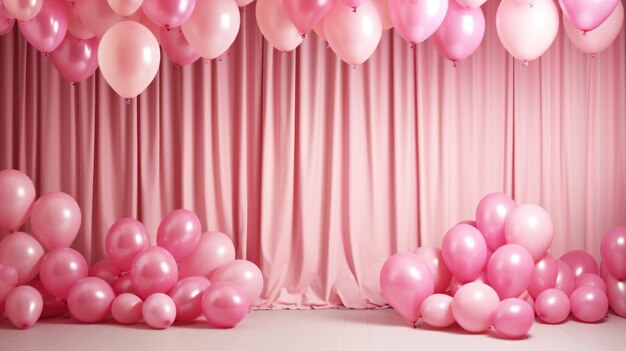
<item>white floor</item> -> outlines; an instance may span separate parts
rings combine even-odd
[[[501,339],[492,331],[478,335],[466,333],[457,326],[443,330],[435,330],[423,326],[416,329],[410,327],[392,310],[316,310],[260,311],[250,312],[244,321],[234,329],[222,330],[209,328],[203,319],[187,325],[176,325],[166,330],[151,330],[144,325],[122,326],[112,323],[86,325],[76,324],[68,319],[42,320],[29,330],[15,330],[5,318],[0,323],[0,350],[145,350],[149,351],[164,350],[269,350],[273,351],[284,350],[306,351],[311,350],[383,350],[387,351],[410,350],[431,350],[435,351],[452,350],[530,350],[563,351],[587,350],[622,351],[626,349],[626,320],[611,314],[603,323],[587,324],[571,321],[558,325],[548,325],[535,323],[527,339],[510,341]]]

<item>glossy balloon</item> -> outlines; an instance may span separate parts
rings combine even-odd
[[[543,290],[535,300],[535,312],[539,319],[546,323],[553,324],[561,323],[566,320],[570,313],[570,299],[562,290],[554,288]]]
[[[256,0],[256,15],[257,23],[261,32],[268,42],[275,48],[280,51],[287,52],[295,49],[301,43],[303,39],[297,28],[289,19],[284,8],[283,0]]]
[[[575,281],[576,277],[572,269],[564,262],[560,260],[557,260],[557,278],[555,284],[555,288],[559,289],[565,292],[568,296],[572,293],[575,288]]]
[[[529,251],[535,261],[539,259],[546,253],[552,242],[553,236],[553,224],[551,219],[547,212],[538,205],[530,204],[524,204],[513,209],[507,219],[505,226],[505,234],[506,242],[510,244],[517,244],[523,247]],[[512,0],[504,0],[503,2],[514,1]],[[549,0],[540,0],[544,2]]]
[[[39,272],[40,279],[45,289],[58,299],[66,299],[71,288],[74,284],[88,275],[88,267],[86,262],[82,255],[76,250],[69,248],[58,248],[51,251],[43,257]]]
[[[563,24],[566,34],[574,46],[585,53],[592,54],[597,54],[607,49],[615,40],[621,31],[624,19],[624,8],[621,2],[618,2],[616,7],[608,18],[596,28],[590,31],[584,32],[577,29],[563,14]]]
[[[599,288],[594,286],[581,286],[573,291],[571,295],[570,295],[571,309],[572,314],[578,319],[584,322],[593,323],[600,321],[605,317],[608,311],[609,301],[606,293]]]
[[[575,288],[583,286],[593,286],[598,288],[606,293],[607,291],[607,286],[605,282],[599,275],[595,274],[588,273],[584,273],[576,278],[575,283]]]
[[[602,279],[606,281],[608,278],[610,274],[608,268],[604,262],[605,261],[600,261],[599,270],[599,274],[602,278]]]
[[[472,281],[479,276],[486,261],[487,255],[487,246],[483,236],[475,227],[465,224],[458,224],[453,227],[444,235],[442,243],[442,252],[445,263],[449,269],[458,280],[462,282]]]
[[[163,248],[157,246],[153,246],[143,250],[136,255],[131,265],[130,273],[134,288],[140,297],[145,298],[154,293],[166,293],[178,282],[178,269],[175,261],[171,254]]]
[[[452,279],[452,274],[444,262],[442,251],[438,248],[431,246],[423,246],[418,248],[413,252],[421,257],[428,267],[433,275],[435,285],[434,290],[435,293],[442,293],[449,287]]]
[[[133,285],[133,284],[130,272],[127,272],[122,274],[119,278],[115,280],[114,284],[112,286],[116,295],[124,293],[138,294],[137,293]]]
[[[158,227],[157,236],[157,245],[164,248],[169,251],[177,262],[179,262],[189,255],[196,247],[200,239],[201,231],[201,224],[199,219],[196,214],[191,211],[184,209],[178,209],[165,216]]]
[[[68,16],[68,33],[79,39],[83,39],[84,40],[93,38],[96,35],[85,25],[80,17],[78,10],[78,7],[74,1],[70,2],[65,1],[67,2],[63,2]]]
[[[444,328],[452,325],[455,321],[452,311],[452,302],[453,298],[451,296],[444,294],[433,294],[424,300],[420,309],[420,314],[423,321],[431,326],[439,328]]]
[[[0,170],[0,227],[12,232],[18,229],[24,224],[28,217],[35,199],[36,194],[34,186],[30,178],[25,174],[19,171],[11,169]]]
[[[449,289],[451,296],[454,296],[460,287],[470,282],[465,283],[460,281],[455,277],[453,277],[450,284]],[[479,276],[471,282],[477,282],[489,285],[487,274],[486,272],[481,272]]]
[[[14,289],[17,284],[18,278],[18,273],[16,269],[10,266],[0,264],[0,305],[3,304],[6,298],[10,291]]]
[[[234,0],[213,0],[209,1],[198,1],[191,16],[182,26],[183,34],[191,46],[205,59],[213,59],[218,57],[225,53],[227,49],[231,46],[237,36],[240,26],[240,12]]]
[[[491,324],[491,318],[492,314],[497,308],[500,301],[496,292],[488,285],[476,282],[472,282],[464,285],[460,288],[454,296],[452,304],[452,311],[455,319],[462,328],[470,332],[481,332],[488,329]]]
[[[533,259],[529,252],[524,248],[518,245],[512,244],[507,244],[497,249],[493,254],[489,261],[487,273],[489,283],[498,294],[501,299],[516,297],[523,293],[529,287],[532,280],[535,266]]]
[[[180,26],[190,18],[196,7],[197,0],[143,0],[142,9],[145,15],[153,22],[163,27],[176,27]],[[201,0],[197,2],[208,2],[205,0]]]
[[[69,310],[73,318],[80,322],[87,323],[96,323],[105,319],[109,314],[111,310],[111,305],[115,295],[113,290],[110,285],[100,278],[92,277],[88,277],[82,279],[72,286],[69,292],[67,301]]]
[[[478,8],[487,1],[485,0],[454,0],[456,1],[461,5],[467,8]]]
[[[619,280],[626,280],[626,227],[615,227],[604,235],[601,242],[601,253],[602,259],[611,275],[612,275]]]
[[[76,6],[78,14],[82,22],[90,32],[94,33],[97,37],[102,37],[108,29],[112,27],[113,25],[122,21],[123,17],[115,13],[111,8],[106,0],[76,0]]]
[[[522,338],[527,335],[531,328],[534,320],[534,311],[526,301],[518,298],[509,298],[500,302],[492,315],[491,320],[494,328],[498,333],[507,338],[512,339]]]
[[[263,289],[264,281],[262,273],[258,267],[252,262],[245,260],[237,259],[220,266],[213,274],[211,278],[211,282],[227,281],[236,284],[243,290],[247,297],[249,302],[253,304],[259,297]]]
[[[565,17],[577,28],[582,31],[590,31],[595,29],[607,20],[616,7],[620,0],[595,0],[591,1],[587,0],[559,0],[559,3]]]
[[[130,218],[123,218],[116,221],[108,230],[105,241],[105,247],[107,256],[112,264],[121,272],[125,272],[130,270],[131,264],[137,253],[146,248],[150,247],[151,241],[148,233],[144,225],[136,219]]]
[[[37,322],[41,315],[43,307],[43,300],[41,295],[37,289],[27,285],[22,285],[12,290],[8,295],[4,304],[6,316],[7,316],[14,326],[20,329],[27,329]]]
[[[626,318],[626,282],[617,280],[614,276],[609,276],[606,282],[607,286],[607,294],[609,301],[610,306],[614,313],[623,318]]]
[[[30,219],[33,235],[46,249],[51,250],[63,247],[70,247],[77,235],[80,229],[82,220],[82,214],[80,208],[74,199],[70,195],[60,192],[52,192],[44,195],[37,200],[33,207]]]
[[[21,285],[31,280],[38,274],[41,261],[44,255],[44,250],[37,240],[27,233],[17,232],[8,235],[0,241],[0,264],[13,267],[17,271],[18,277],[17,284]]]
[[[501,193],[491,193],[481,199],[476,209],[476,226],[483,235],[489,249],[493,251],[506,243],[505,236],[505,228],[506,220],[511,211],[518,206],[508,195]],[[484,28],[484,17],[483,19],[483,30]]]
[[[162,293],[154,293],[145,300],[142,307],[142,316],[144,321],[151,327],[155,329],[166,329],[173,323],[176,318],[176,305],[170,296]]]
[[[543,291],[550,288],[554,288],[557,280],[558,270],[557,261],[549,254],[547,253],[535,263],[535,267],[532,279],[528,289],[528,291],[533,298],[536,298]]]
[[[117,296],[113,301],[111,307],[111,314],[115,321],[121,324],[137,324],[142,318],[142,313],[143,301],[136,295],[128,293],[124,293]]]
[[[118,15],[123,16],[129,16],[134,13],[139,9],[142,4],[143,0],[107,0],[109,5]]]
[[[102,279],[112,286],[119,277],[120,277],[121,273],[109,260],[102,260],[92,265],[89,270],[88,276],[95,277]]]
[[[44,4],[44,0],[2,0],[5,9],[10,15],[18,20],[23,21],[29,20],[33,18],[39,14]]]
[[[434,33],[432,37],[433,42],[438,51],[446,58],[454,62],[466,59],[476,51],[483,39],[485,31],[485,20],[483,12],[480,8],[466,8],[460,5],[456,1],[450,0],[447,13],[442,23]],[[504,218],[496,225],[503,234]],[[498,248],[489,246],[493,250]],[[493,231],[488,234],[493,235]],[[504,239],[502,234],[501,239]]]
[[[228,282],[218,282],[208,287],[202,298],[202,307],[203,315],[211,325],[220,328],[229,328],[233,327],[243,320],[249,309],[249,302],[244,292],[235,284]]]
[[[231,239],[223,233],[214,231],[201,234],[199,242],[197,246],[187,258],[180,263],[179,268],[180,277],[184,277],[200,275],[210,279],[214,271],[220,266],[235,259],[235,249]]]
[[[163,49],[171,61],[176,64],[182,66],[193,63],[201,57],[189,44],[185,38],[180,27],[168,29],[161,27],[159,38]]]
[[[574,250],[566,253],[559,258],[559,259],[568,264],[573,271],[576,277],[578,277],[585,273],[598,274],[598,265],[594,258],[588,252],[581,250]]]
[[[169,294],[176,306],[176,320],[183,321],[190,321],[199,317],[202,313],[202,297],[207,288],[211,285],[210,281],[204,277],[200,276],[194,276],[181,279],[171,290]]]
[[[448,9],[449,0],[425,0],[421,1],[407,0],[389,0],[389,15],[395,29],[405,40],[414,45],[422,42],[431,36],[440,26],[444,20]]]
[[[330,11],[333,6],[333,0],[319,0],[315,1],[303,0],[282,0],[286,15],[298,30],[300,34],[308,34],[315,26],[319,24]]]
[[[46,0],[38,14],[28,21],[18,21],[18,25],[22,34],[33,47],[42,52],[46,53],[50,53],[56,49],[61,43],[66,35],[68,24],[68,17],[64,7],[60,0]]]
[[[58,48],[51,53],[50,57],[53,64],[62,77],[72,82],[79,82],[85,80],[94,74],[98,66],[97,53],[99,40],[95,37],[87,40],[76,38],[72,34],[67,33],[64,40]]]
[[[25,284],[34,287],[39,292],[42,297],[43,301],[43,307],[40,319],[44,319],[55,318],[60,317],[65,315],[68,309],[66,303],[62,300],[55,297],[46,290],[40,280],[32,280]]]

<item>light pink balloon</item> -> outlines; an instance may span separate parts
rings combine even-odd
[[[218,267],[235,259],[235,248],[230,238],[226,235],[220,232],[213,231],[201,234],[199,243],[192,253],[184,260],[180,263],[179,268],[180,277],[186,277],[199,275],[211,279],[211,276]]]
[[[606,293],[599,288],[594,286],[581,286],[574,290],[570,296],[571,308],[572,314],[578,319],[584,322],[590,323],[594,323],[599,321],[605,317],[608,311],[609,301]]]
[[[480,332],[488,329],[491,324],[491,315],[496,309],[500,301],[496,292],[490,286],[477,282],[474,282],[463,285],[454,296],[452,304],[452,311],[455,319],[462,328],[470,332]]]
[[[584,53],[593,54],[597,54],[607,49],[615,40],[621,31],[624,18],[624,9],[621,2],[617,2],[617,6],[613,11],[609,17],[596,28],[590,31],[583,32],[578,29],[563,15],[563,23],[565,31],[572,44]]]
[[[80,322],[87,323],[96,323],[105,319],[109,314],[111,310],[111,305],[115,295],[113,290],[110,285],[100,278],[92,277],[88,277],[82,279],[75,284],[70,290],[67,301],[69,310],[73,318]]]
[[[566,320],[570,312],[570,302],[569,298],[562,290],[553,288],[542,291],[535,301],[535,312],[539,319],[546,323],[553,324],[557,324]]]
[[[3,0],[3,3],[6,10],[9,13],[15,18],[20,21],[26,21],[32,19],[40,13],[44,3],[44,0]]]
[[[65,315],[68,309],[66,303],[62,300],[55,297],[46,290],[40,280],[32,280],[25,284],[31,286],[39,292],[42,297],[43,301],[43,307],[40,319],[44,319],[55,318]]]
[[[157,246],[153,246],[143,250],[136,255],[131,265],[131,277],[134,288],[140,297],[145,298],[154,293],[166,293],[175,285],[178,280],[178,269],[175,261],[171,254],[163,248]]]
[[[60,192],[52,192],[44,195],[37,200],[33,207],[30,218],[30,222],[34,236],[46,249],[51,250],[62,247],[69,247],[76,237],[81,226],[82,216],[80,208],[76,202],[70,195]]]
[[[25,285],[14,288],[8,295],[5,304],[5,312],[8,319],[12,322],[14,326],[20,329],[27,329],[37,322],[41,315],[43,307],[43,300],[41,294],[34,288],[28,285]]]
[[[317,25],[322,21],[324,17],[328,14],[333,6],[334,0],[318,0],[314,1],[304,0],[282,0],[287,17],[288,17],[298,30],[300,34],[306,35],[308,33]]]
[[[599,270],[599,274],[602,278],[602,279],[606,281],[608,278],[610,274],[610,273],[607,266],[606,265],[603,260],[600,261]]]
[[[113,25],[122,21],[123,17],[115,13],[111,8],[106,0],[76,0],[76,5],[77,11],[82,22],[90,32],[94,33],[97,37],[102,37],[108,29],[112,27]]]
[[[611,309],[612,309],[614,313],[623,318],[626,318],[626,282],[618,280],[610,274],[606,282],[607,286],[607,293]]]
[[[81,279],[87,277],[88,273],[88,267],[86,262],[82,255],[76,250],[69,248],[57,248],[45,255],[41,262],[39,273],[41,281],[46,290],[59,299],[63,299],[67,298],[69,291],[73,285]]]
[[[534,272],[528,291],[532,297],[536,298],[543,291],[547,289],[554,288],[555,286],[558,274],[558,269],[557,262],[550,254],[546,254],[536,262]]]
[[[485,263],[487,256],[487,246],[483,236],[475,227],[465,224],[457,224],[448,231],[444,236],[442,243],[442,251],[444,260],[446,265],[456,278],[462,282],[472,281],[479,276]]]
[[[434,286],[434,293],[442,293],[449,287],[452,279],[452,274],[444,262],[442,251],[438,248],[430,246],[423,246],[416,249],[414,252],[423,259],[433,275],[435,285]]]
[[[248,301],[253,304],[259,297],[263,289],[264,281],[262,273],[258,267],[253,263],[247,260],[237,259],[223,265],[216,269],[211,278],[212,282],[226,281],[231,282],[239,286],[244,292],[248,298]]]
[[[535,266],[533,259],[529,252],[524,248],[518,245],[512,244],[507,244],[497,249],[492,256],[489,262],[487,273],[489,282],[501,299],[516,297],[523,293],[529,286],[532,280]]]
[[[145,15],[153,22],[164,27],[176,27],[180,26],[188,20],[192,15],[198,3],[205,2],[211,2],[204,0],[197,1],[195,0],[143,0],[142,9]]]
[[[26,233],[21,232],[18,232],[7,235],[0,243],[0,264],[13,267],[17,271],[18,275],[17,285],[21,285],[31,280],[38,274],[41,261],[44,255],[44,249],[34,237]]]
[[[530,204],[523,204],[512,210],[506,221],[505,230],[505,234],[506,242],[510,244],[517,244],[523,247],[529,251],[535,261],[541,258],[547,251],[552,243],[553,235],[553,224],[551,219],[547,212],[538,205]],[[514,0],[503,0],[505,2]]]
[[[298,30],[288,17],[284,9],[283,0],[257,0],[256,5],[256,15],[257,23],[262,34],[274,48],[280,51],[287,52],[295,49],[301,43],[303,39]]]
[[[212,0],[210,1],[199,1],[196,5],[192,15],[187,21],[182,24],[183,34],[193,48],[205,59],[213,59],[222,55],[231,46],[238,34],[240,25],[240,13],[235,0]]]
[[[108,230],[105,241],[105,247],[107,256],[113,265],[121,272],[125,272],[130,270],[131,264],[137,253],[146,248],[150,247],[150,238],[144,225],[136,219],[130,218],[123,218],[116,221]]]
[[[591,1],[587,0],[559,0],[559,3],[565,17],[578,29],[584,31],[590,31],[595,29],[607,20],[616,7],[620,0],[595,0]]]
[[[10,13],[8,11],[5,6],[3,1],[1,0],[0,1],[0,18],[9,19],[14,19],[14,16]]]
[[[88,276],[97,277],[106,281],[109,285],[113,286],[114,282],[120,277],[121,273],[109,260],[101,260],[90,267],[88,274]]]
[[[443,22],[435,32],[432,37],[433,42],[438,51],[446,58],[454,62],[466,59],[476,51],[483,39],[485,30],[485,20],[483,12],[480,8],[466,8],[461,6],[454,0],[450,0],[448,10]],[[500,232],[503,232],[504,220],[500,220],[497,224],[499,225]],[[495,247],[489,247],[495,250]],[[497,221],[497,218],[492,219]]]
[[[419,44],[431,36],[442,24],[448,9],[449,0],[423,0],[419,1],[411,0],[389,0],[389,15],[396,31],[407,41],[413,45]]]
[[[109,5],[114,12],[121,16],[129,16],[136,12],[140,8],[142,4],[143,0],[107,0]]]
[[[0,18],[0,36],[4,35],[12,31],[15,24],[16,19],[10,19]],[[1,227],[0,227],[1,230],[3,228]]]
[[[484,237],[489,249],[493,251],[506,243],[505,236],[505,228],[506,220],[511,211],[518,206],[508,195],[501,193],[491,193],[481,199],[476,209],[476,225]],[[454,4],[449,9],[457,8]],[[483,18],[483,30],[484,28],[484,16]]]
[[[602,259],[606,266],[610,274],[619,280],[626,280],[626,227],[615,227],[604,235],[601,241],[601,253]]]
[[[557,268],[558,272],[557,277],[555,284],[555,288],[559,289],[565,292],[568,296],[572,293],[575,288],[575,280],[576,278],[574,272],[567,263],[557,259]]]
[[[454,1],[458,2],[458,3],[464,7],[469,8],[478,8],[487,1],[485,0],[451,0],[451,2]],[[533,0],[532,0],[530,1],[535,1]]]
[[[166,329],[173,323],[176,318],[176,305],[170,296],[162,293],[154,293],[145,300],[142,307],[142,316],[144,321],[151,327],[155,329]]]
[[[114,320],[121,324],[137,324],[142,318],[142,313],[143,301],[136,295],[128,293],[124,293],[117,296],[113,301],[111,307],[111,313]]]
[[[42,52],[46,53],[50,53],[56,49],[61,43],[66,35],[68,23],[68,17],[61,0],[46,0],[38,14],[33,18],[27,21],[18,21],[18,25],[22,34],[33,47]]]
[[[179,262],[189,255],[196,247],[200,239],[201,231],[201,224],[199,219],[194,212],[184,209],[178,209],[165,216],[158,227],[157,236],[157,245],[164,248],[169,251],[177,262]]]
[[[452,325],[455,321],[452,311],[452,303],[453,299],[451,296],[444,294],[433,294],[424,300],[421,306],[420,311],[421,317],[425,323],[438,328],[444,328]]]
[[[574,272],[575,276],[578,277],[585,273],[598,274],[598,265],[594,258],[588,252],[581,250],[574,250],[566,253],[559,258],[563,262],[567,263]]]
[[[383,27],[383,30],[388,30],[392,28],[393,28],[393,24],[391,21],[389,14],[389,0],[373,0],[377,6],[379,11]]]
[[[18,278],[18,273],[16,269],[11,266],[8,266],[0,264],[0,305],[2,305],[10,291],[14,289],[17,284]]]
[[[98,43],[98,39],[94,37],[90,39],[85,40],[74,37],[72,34],[68,33],[59,47],[50,54],[51,61],[59,73],[66,79],[72,82],[79,82],[85,80],[95,73],[98,66],[97,55]]]
[[[370,0],[338,0],[340,1],[345,5],[353,9],[353,11],[356,11],[356,9]]]
[[[607,286],[605,282],[599,275],[590,273],[584,273],[576,278],[575,283],[575,288],[583,286],[593,286],[598,288],[606,293],[607,291]]]
[[[218,282],[211,285],[204,293],[202,299],[202,310],[203,314],[209,323],[214,326],[220,328],[231,328],[241,322],[247,313],[249,308],[249,302],[243,290],[235,284],[228,282]]]
[[[176,306],[176,320],[183,321],[190,321],[199,317],[202,313],[202,297],[207,288],[211,285],[210,281],[204,277],[200,276],[194,276],[181,279],[171,290],[169,294]]]
[[[503,0],[499,6],[496,15],[496,27],[499,38],[507,51],[514,57],[519,60],[528,62],[536,59],[545,53],[550,47],[557,36],[559,24],[559,17],[557,7],[552,0],[535,0],[532,4],[533,6],[513,0]]]
[[[382,22],[376,5],[372,2],[368,2],[360,6],[357,12],[337,1],[331,10],[324,19],[324,31],[329,45],[334,52],[344,61],[349,64],[354,65],[362,64],[374,53],[382,37]]]
[[[185,38],[180,27],[168,29],[161,27],[159,38],[163,49],[171,61],[176,64],[182,66],[190,64],[194,62],[200,58],[200,56],[189,44]]]
[[[420,311],[420,307],[423,301],[434,292],[434,280],[433,275],[423,259],[417,255],[412,253],[399,253],[390,257],[384,264],[380,273],[380,284],[383,295],[387,301],[404,319],[413,324],[417,321]]]
[[[130,272],[126,272],[121,275],[118,279],[116,279],[112,286],[116,295],[119,295],[125,293],[137,294],[137,293],[133,285],[132,278]]]
[[[0,227],[5,229],[11,233],[21,227],[25,222],[29,215],[36,196],[34,185],[30,178],[25,174],[16,170],[9,169],[5,170],[0,170]]]
[[[75,1],[69,2],[65,1],[67,2],[63,2],[68,16],[68,32],[77,38],[84,40],[94,38],[95,34],[89,30],[89,29],[82,21],[80,17],[78,12],[78,8]]]
[[[534,311],[526,301],[518,298],[509,298],[500,302],[492,315],[491,320],[495,330],[504,337],[511,339],[521,338],[527,335],[533,324],[534,320]]]

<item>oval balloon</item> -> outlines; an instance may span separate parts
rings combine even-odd
[[[211,1],[201,1],[197,3],[191,17],[185,22],[182,25],[183,34],[191,46],[205,59],[213,59],[219,57],[231,46],[238,34],[240,25],[240,13],[235,0],[213,0]]]
[[[302,42],[303,38],[296,27],[287,16],[282,0],[257,0],[256,5],[256,17],[259,28],[261,32],[268,42],[275,48],[280,51],[286,52],[294,50]]]
[[[176,317],[176,306],[172,298],[165,294],[161,293],[153,293],[144,302],[142,306],[142,316],[144,321],[151,327],[155,329],[166,329],[173,323]]]
[[[473,226],[466,224],[457,224],[446,233],[442,241],[442,252],[445,263],[449,269],[458,280],[462,282],[468,282],[477,278],[481,273],[487,258],[487,245],[481,233]]]
[[[113,301],[111,307],[111,314],[115,321],[121,324],[134,324],[139,322],[142,317],[142,311],[143,301],[138,296],[128,293],[124,293],[117,296]]]
[[[549,254],[546,254],[536,262],[532,280],[530,285],[527,290],[534,299],[543,291],[547,289],[554,288],[555,286],[558,274],[558,269],[556,260]]]
[[[74,199],[70,195],[60,192],[52,192],[44,195],[37,200],[33,207],[30,219],[33,235],[46,249],[51,250],[62,247],[70,247],[77,235],[80,229],[82,220],[82,214],[80,208]]]
[[[43,6],[44,0],[3,0],[3,6],[6,11],[13,17],[20,21],[27,21],[33,18],[39,14]]]
[[[105,319],[110,313],[111,309],[111,305],[115,297],[114,292],[110,285],[100,278],[92,277],[87,277],[80,280],[70,288],[67,300],[69,310],[73,318],[82,323],[96,323]]]
[[[33,47],[42,52],[46,53],[50,53],[56,49],[61,43],[66,35],[68,23],[68,17],[64,7],[60,0],[46,0],[38,14],[30,20],[24,21],[18,21],[18,25],[22,34]]]
[[[505,228],[505,234],[506,242],[510,244],[517,244],[528,250],[532,255],[534,260],[538,260],[546,253],[552,242],[553,236],[553,224],[551,219],[547,212],[538,205],[530,204],[523,204],[512,210],[506,221]],[[514,0],[504,0],[505,2]]]
[[[619,280],[626,280],[626,227],[616,227],[607,232],[603,237],[601,241],[601,254],[603,262],[604,262],[609,273]]]
[[[494,251],[501,246],[506,244],[505,233],[505,228],[506,220],[511,211],[518,206],[508,195],[501,193],[491,193],[481,199],[476,209],[476,226],[483,235],[490,250]],[[484,26],[484,17],[483,19],[483,28]]]
[[[159,36],[162,47],[169,59],[174,63],[181,66],[193,63],[201,57],[189,44],[184,36],[180,27],[167,29],[163,27],[160,27],[160,34]]]
[[[584,53],[593,54],[597,54],[607,49],[615,40],[621,31],[624,18],[624,9],[622,3],[618,2],[616,7],[609,17],[596,28],[590,31],[584,32],[577,29],[563,14],[563,22],[565,31],[572,44]]]
[[[199,317],[202,313],[202,297],[207,288],[211,285],[210,281],[204,277],[200,276],[194,276],[181,279],[170,291],[169,294],[176,306],[176,320],[183,321],[190,321]]]
[[[570,309],[571,307],[568,295],[559,289],[552,288],[545,290],[539,294],[535,301],[535,310],[537,317],[545,323],[554,324],[560,323],[566,320],[570,313]]]
[[[132,218],[123,218],[116,221],[108,230],[105,241],[105,247],[107,256],[113,265],[121,272],[126,272],[130,270],[131,264],[137,253],[150,246],[151,241],[145,226],[137,220]]]
[[[477,50],[484,36],[485,28],[485,20],[483,12],[480,8],[467,8],[463,7],[453,0],[451,0],[445,17],[442,23],[432,36],[433,42],[438,51],[446,58],[454,62],[466,59]],[[501,220],[500,226],[493,224],[503,232],[504,220]],[[488,232],[488,235],[499,234],[497,233]],[[493,250],[498,248],[489,246]],[[497,217],[492,220],[497,221]]]
[[[559,3],[565,17],[577,28],[582,31],[590,31],[595,29],[607,20],[616,7],[620,0],[595,0],[591,1],[587,0],[559,0]]]
[[[98,43],[98,39],[94,37],[86,40],[77,38],[71,34],[69,32],[59,47],[54,51],[50,55],[52,63],[60,74],[66,79],[73,82],[79,82],[85,80],[95,73],[98,66],[97,55]]]
[[[498,306],[500,301],[496,292],[489,286],[485,284],[477,282],[472,282],[462,286],[454,296],[452,303],[452,309],[453,315],[458,324],[464,329],[470,332],[481,332],[488,329],[491,324],[491,316]]]
[[[250,261],[238,259],[227,263],[219,267],[213,274],[211,278],[211,282],[227,281],[238,285],[245,293],[250,303],[254,303],[259,297],[263,289],[264,282],[262,273],[256,265]]]
[[[199,243],[189,256],[179,264],[179,269],[180,277],[186,277],[199,275],[210,279],[215,270],[219,267],[235,259],[235,249],[232,240],[224,233],[214,231],[201,234]]]
[[[32,326],[40,318],[43,307],[43,300],[41,295],[33,286],[23,285],[12,290],[7,297],[5,304],[5,312],[8,319],[12,322],[14,326],[20,329],[26,329]]]
[[[190,254],[196,247],[200,239],[201,231],[201,224],[199,219],[194,212],[184,209],[179,209],[170,213],[163,218],[157,230],[157,245],[164,248],[169,251],[177,262],[179,262]]]
[[[131,265],[131,269],[130,273],[134,288],[141,298],[145,298],[154,293],[166,293],[178,282],[178,269],[175,261],[171,254],[163,248],[157,246],[153,246],[143,250],[136,255]]]
[[[0,227],[5,229],[10,232],[14,231],[21,227],[25,222],[30,214],[31,209],[35,199],[36,193],[33,183],[27,175],[17,170],[8,169],[6,170],[0,170]]]
[[[407,41],[413,45],[419,44],[431,36],[439,27],[447,14],[449,0],[425,0],[421,1],[409,0],[389,0],[389,16],[397,32]]]
[[[87,277],[88,273],[87,263],[81,254],[75,250],[70,248],[57,248],[49,252],[42,260],[39,273],[41,281],[45,289],[55,297],[62,299],[66,299],[71,288],[74,284],[83,278]]]
[[[26,233],[21,232],[17,232],[8,235],[0,241],[0,264],[13,267],[17,272],[18,276],[17,285],[21,285],[31,280],[38,274],[41,261],[44,255],[44,249],[34,237]]]
[[[214,326],[220,328],[230,328],[235,326],[244,318],[248,311],[249,307],[249,302],[244,292],[235,284],[228,282],[218,282],[207,288],[202,298],[202,308],[203,314],[209,323]]]
[[[328,14],[333,6],[333,0],[318,0],[314,1],[304,0],[282,0],[285,11],[287,16],[298,30],[300,34],[306,35],[308,33],[317,25],[321,22],[324,17]]]
[[[535,267],[533,259],[529,252],[521,246],[513,244],[507,244],[497,249],[493,254],[489,261],[487,273],[489,283],[499,295],[500,299],[510,298],[520,296],[529,286],[532,280]]]

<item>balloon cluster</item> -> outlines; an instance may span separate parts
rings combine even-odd
[[[75,320],[85,323],[96,323],[110,317],[122,324],[133,324],[142,321],[156,329],[168,328],[174,321],[191,321],[203,315],[211,325],[222,328],[233,327],[245,317],[250,305],[258,299],[263,288],[263,276],[258,267],[251,262],[235,258],[235,247],[228,236],[216,231],[202,233],[200,220],[193,212],[181,209],[169,213],[160,223],[156,236],[158,246],[152,246],[150,236],[142,223],[134,219],[124,218],[117,221],[108,230],[105,242],[107,259],[90,266],[79,252],[69,247],[76,237],[81,225],[81,213],[78,205],[71,196],[63,193],[47,193],[35,201],[35,187],[27,175],[15,170],[1,170],[0,175],[0,227],[10,232],[0,242],[0,316],[2,309],[16,327],[24,329],[33,325],[38,319],[62,316],[68,312]],[[33,235],[17,231],[29,218]]]
[[[379,282],[386,301],[405,319],[415,326],[420,316],[424,323],[441,328],[457,323],[464,329],[471,332],[482,332],[492,327],[505,338],[521,338],[528,334],[536,315],[544,323],[562,323],[571,315],[582,322],[596,322],[604,319],[609,307],[618,315],[626,319],[626,227],[617,227],[605,234],[601,243],[602,260],[599,268],[593,256],[582,250],[569,251],[556,260],[548,251],[553,240],[553,225],[550,217],[544,209],[534,204],[517,205],[508,195],[494,192],[484,197],[477,206],[475,221],[462,222],[452,227],[443,238],[441,248],[426,246],[417,248],[414,253],[398,253],[389,258],[382,267]]]

